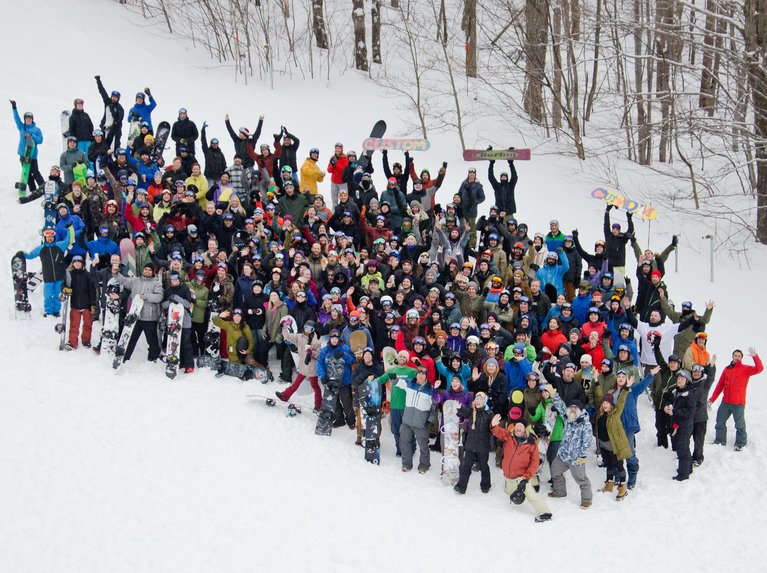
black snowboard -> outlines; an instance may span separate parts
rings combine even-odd
[[[11,264],[12,268],[12,276],[14,289],[15,305],[16,312],[31,312],[31,306],[28,299],[28,281],[29,275],[26,269],[26,261],[22,251],[18,251],[12,258]]]
[[[167,121],[163,121],[158,126],[155,132],[154,139],[154,143],[150,154],[150,158],[153,163],[157,163],[162,157],[166,143],[170,134],[171,126]]]
[[[368,150],[360,155],[359,160],[353,174],[354,181],[358,184],[362,177],[362,176],[367,170],[367,168],[370,163],[374,150]],[[381,138],[385,134],[387,127],[385,120],[380,120],[374,124],[369,136],[371,138]]]

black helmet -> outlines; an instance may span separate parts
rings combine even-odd
[[[516,505],[520,505],[524,503],[525,499],[525,495],[524,490],[517,489],[514,493],[511,494],[510,499],[511,502]]]

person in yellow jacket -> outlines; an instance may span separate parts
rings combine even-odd
[[[226,348],[228,360],[233,363],[244,363],[252,366],[256,366],[256,362],[252,355],[254,344],[251,329],[243,320],[242,309],[236,308],[231,311],[226,310],[222,311],[219,315],[213,318],[213,323],[226,333]]]
[[[325,173],[317,164],[319,156],[319,148],[312,148],[308,157],[300,168],[300,192],[308,192],[313,195],[318,195],[318,183],[324,181]]]
[[[200,165],[196,163],[192,165],[192,174],[186,178],[185,183],[187,188],[191,185],[195,186],[197,190],[195,196],[201,208],[205,207],[207,193],[209,188],[207,178],[202,174]]]

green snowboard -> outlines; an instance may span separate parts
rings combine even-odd
[[[33,139],[30,136],[27,140],[24,155],[20,158],[22,165],[22,171],[20,180],[16,184],[15,186],[18,191],[19,199],[25,198],[26,194],[31,167],[32,157],[36,145]]]

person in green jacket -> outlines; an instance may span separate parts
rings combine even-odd
[[[409,351],[403,350],[397,353],[397,363],[382,375],[378,379],[379,383],[387,385],[387,390],[390,395],[390,414],[391,430],[395,440],[396,452],[396,457],[401,457],[400,438],[400,429],[405,408],[405,403],[406,393],[404,389],[396,386],[396,382],[400,379],[406,380],[411,380],[415,378],[417,370],[407,366],[410,356]],[[413,446],[412,451],[414,451],[415,440],[413,438]]]
[[[227,357],[230,362],[235,363],[242,363],[252,366],[257,366],[256,362],[252,355],[254,342],[250,328],[243,320],[242,309],[236,308],[231,311],[226,310],[222,311],[219,315],[213,318],[213,323],[226,333],[227,348]]]
[[[622,500],[628,493],[624,460],[632,456],[632,450],[622,423],[621,417],[630,387],[634,384],[635,378],[631,375],[626,384],[626,390],[621,392],[616,404],[613,394],[608,392],[604,393],[596,418],[596,433],[601,455],[606,467],[606,480],[601,492],[613,492],[615,485],[619,486],[615,500]],[[626,374],[624,370],[619,370],[617,374]]]
[[[692,315],[694,320],[693,327],[680,330],[674,337],[674,346],[673,353],[682,357],[693,342],[696,334],[710,322],[713,310],[715,305],[713,300],[709,300],[706,304],[706,310],[701,317],[693,310],[691,301],[685,301],[681,303],[682,312],[677,312],[669,303],[665,291],[661,289],[659,292],[661,309],[672,322],[676,324],[684,321]]]
[[[188,285],[193,295],[193,303],[191,315],[192,327],[192,341],[194,353],[196,357],[204,354],[206,345],[205,336],[207,329],[206,310],[207,312],[209,291],[203,282],[205,278],[206,274],[204,270],[198,270],[192,278]]]
[[[539,446],[545,446],[546,458],[550,466],[556,456],[562,441],[564,424],[561,416],[554,407],[550,392],[545,387],[540,390],[543,400],[537,407],[535,413],[530,416],[531,423],[541,423],[536,425],[538,429],[537,433],[540,437],[539,442]]]

